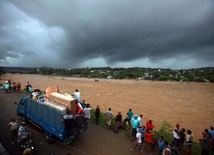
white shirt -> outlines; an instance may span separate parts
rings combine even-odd
[[[110,110],[106,111],[106,114],[109,118],[112,117],[113,114],[112,111],[108,111]]]
[[[80,98],[80,92],[74,92],[73,95],[79,102],[81,101]]]
[[[142,120],[140,116],[138,118],[140,125],[142,125]]]
[[[27,138],[26,137],[26,132],[24,127],[22,126],[20,126],[18,130],[18,137],[19,135],[21,139]]]
[[[38,96],[40,94],[37,92],[33,92],[32,95],[34,96]]]
[[[69,114],[71,115],[65,115],[64,114],[63,119],[73,119],[73,115]]]
[[[173,131],[173,137],[177,139],[180,139],[180,136],[177,132]],[[179,133],[180,132],[179,129],[175,128],[176,131],[177,129]]]
[[[138,137],[138,143],[142,143],[142,138],[141,133],[137,133],[136,136],[137,139]]]
[[[80,109],[83,109],[82,105],[78,102],[78,105]]]
[[[84,111],[85,117],[86,118],[90,119],[90,113],[92,109],[93,108],[84,108],[83,113]]]

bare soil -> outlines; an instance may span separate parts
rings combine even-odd
[[[143,123],[144,125],[147,119],[152,119],[156,130],[158,130],[165,119],[169,123],[174,127],[178,122],[182,128],[193,130],[194,140],[196,143],[200,137],[201,139],[201,132],[206,128],[210,128],[210,126],[214,126],[214,84],[210,83],[202,83],[170,82],[148,81],[124,80],[100,79],[96,83],[94,79],[82,78],[75,78],[47,76],[27,74],[8,74],[0,76],[0,83],[3,83],[10,78],[13,81],[21,83],[23,89],[27,82],[30,82],[34,89],[38,88],[42,90],[49,86],[58,86],[61,93],[73,93],[75,89],[79,89],[81,95],[81,99],[83,99],[93,107],[100,105],[101,111],[105,112],[110,106],[115,116],[120,111],[125,119],[127,111],[132,108],[134,113],[138,114],[143,113]]]

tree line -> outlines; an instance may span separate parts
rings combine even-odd
[[[185,81],[192,82],[190,81],[199,82],[214,82],[214,67],[199,68],[189,69],[185,69],[175,70],[167,68],[141,68],[141,67],[123,68],[100,67],[94,68],[96,67],[90,68],[89,67],[83,68],[75,68],[71,69],[57,68],[44,67],[38,68],[13,67],[0,67],[0,75],[7,73],[22,73],[25,71],[24,73],[37,74],[47,75],[58,76],[76,77],[97,78],[103,78],[122,79],[126,79],[147,80],[168,81]]]

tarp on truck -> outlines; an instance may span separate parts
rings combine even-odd
[[[57,103],[50,101],[44,101],[46,102],[41,102],[44,104],[57,110],[60,111],[64,114],[66,114],[66,109],[67,107]]]
[[[73,113],[73,115],[76,114],[76,106],[75,99],[70,95],[68,94],[64,95],[66,94],[61,94],[57,92],[54,92],[50,94],[50,101],[57,103],[70,109],[72,115]]]
[[[51,93],[55,92],[59,92],[58,86],[49,86],[51,87],[47,87],[45,90],[45,95],[46,93],[45,97],[48,99],[50,99],[50,97]]]

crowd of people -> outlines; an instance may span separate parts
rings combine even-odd
[[[5,93],[9,93],[13,91],[14,93],[16,91],[20,93],[21,88],[21,84],[19,82],[15,82],[10,79],[6,81],[5,82],[3,86],[3,90],[4,88]]]
[[[118,132],[120,128],[124,129],[128,128],[127,129],[131,130],[131,141],[134,141],[133,147],[129,148],[131,152],[135,152],[137,148],[141,154],[145,148],[148,152],[149,151],[151,150],[153,146],[158,146],[159,154],[166,155],[170,155],[173,153],[171,152],[179,153],[185,146],[186,154],[187,155],[192,155],[193,135],[192,131],[190,129],[186,130],[185,128],[180,128],[180,124],[176,124],[172,134],[173,139],[172,142],[169,142],[164,139],[163,135],[158,135],[153,132],[154,127],[153,120],[149,119],[147,119],[144,126],[143,118],[143,114],[138,115],[133,113],[131,108],[128,110],[127,115],[124,120],[122,120],[122,116],[120,111],[114,118],[113,113],[111,108],[108,108],[108,109],[105,114],[106,116],[106,124],[109,129],[112,124],[112,121],[111,123],[112,117],[115,121],[113,129],[116,132]],[[210,126],[210,130],[206,129],[202,132],[202,138],[198,140],[202,145],[202,148],[201,155],[209,155],[210,150],[214,151],[214,128]]]

